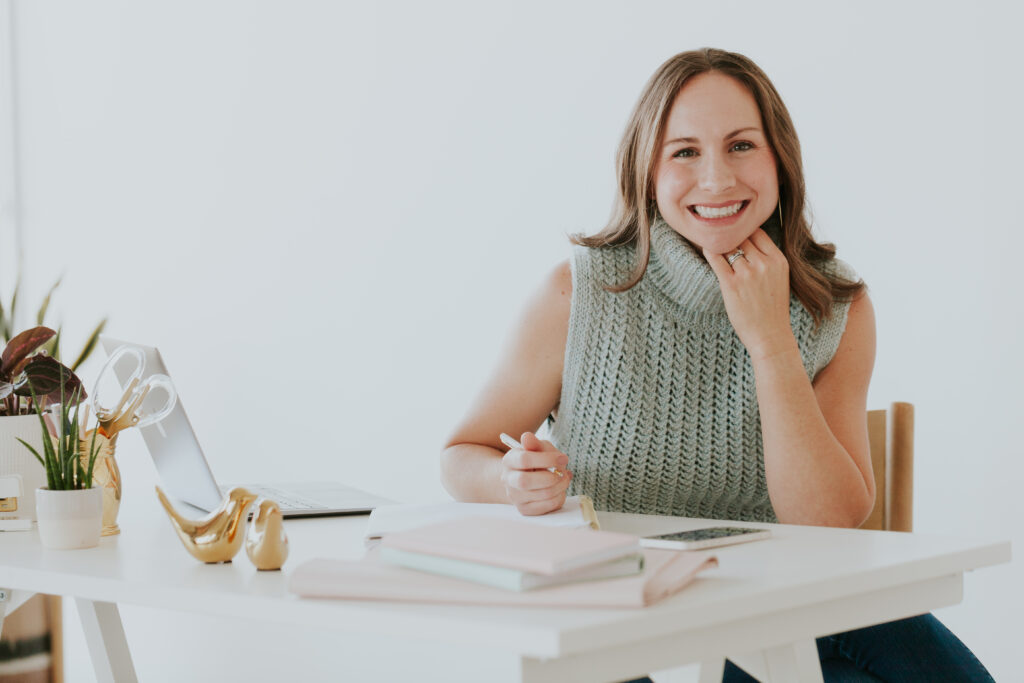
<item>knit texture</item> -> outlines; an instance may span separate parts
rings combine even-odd
[[[550,438],[569,458],[574,477],[569,494],[589,494],[599,510],[708,518],[777,522],[767,491],[760,420],[752,365],[746,350],[731,326],[715,274],[694,248],[660,218],[653,225],[650,263],[640,283],[623,293],[610,293],[602,285],[625,281],[635,262],[635,245],[598,248],[574,247],[571,261],[573,289],[560,402]],[[834,303],[831,316],[816,329],[812,316],[794,296],[790,299],[790,319],[807,374],[812,380],[832,359],[845,328],[849,303]],[[856,275],[838,260],[828,263],[828,269],[852,280]]]

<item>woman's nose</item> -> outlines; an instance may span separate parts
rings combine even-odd
[[[735,185],[735,177],[726,161],[715,155],[706,155],[703,160],[698,181],[700,189],[713,194],[721,193],[730,189]]]

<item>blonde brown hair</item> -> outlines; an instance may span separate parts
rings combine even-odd
[[[658,210],[654,196],[654,176],[661,142],[672,105],[679,91],[693,76],[714,71],[732,77],[746,87],[757,103],[768,142],[776,157],[781,211],[780,248],[789,262],[791,291],[819,323],[830,315],[832,302],[853,300],[865,287],[862,281],[852,282],[815,268],[835,257],[835,245],[816,242],[811,235],[810,222],[805,216],[805,187],[799,141],[789,114],[780,96],[767,76],[752,60],[740,54],[712,48],[704,48],[677,54],[660,66],[646,84],[632,113],[619,146],[616,160],[618,191],[610,221],[600,232],[592,236],[572,235],[573,243],[591,247],[623,245],[636,242],[637,262],[626,283],[606,284],[607,291],[622,292],[634,286],[644,276],[650,257],[650,227]]]

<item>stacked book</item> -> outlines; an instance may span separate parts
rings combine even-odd
[[[522,591],[564,584],[636,575],[644,571],[644,558],[638,538],[634,535],[594,530],[540,525],[526,521],[473,516],[445,521],[383,536],[380,543],[379,559],[389,564],[515,591]]]
[[[311,558],[292,571],[288,590],[302,597],[403,601],[447,604],[622,608],[643,608],[675,594],[694,581],[698,574],[717,565],[715,557],[704,553],[642,548],[636,536],[596,530],[596,516],[584,496],[568,499],[563,511],[525,518],[512,505],[453,503],[425,506],[382,506],[369,521],[365,537],[370,549],[362,559]]]

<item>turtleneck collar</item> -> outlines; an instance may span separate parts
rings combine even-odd
[[[666,223],[660,214],[655,216],[651,229],[651,253],[646,275],[653,285],[678,307],[685,317],[725,316],[726,311],[716,275],[696,248]]]
[[[672,228],[658,212],[654,218],[651,227],[651,252],[646,276],[656,288],[677,306],[683,318],[690,321],[720,322],[719,318],[727,315],[717,277],[698,249]],[[779,239],[779,226],[777,220],[769,219],[762,227],[778,245]]]

